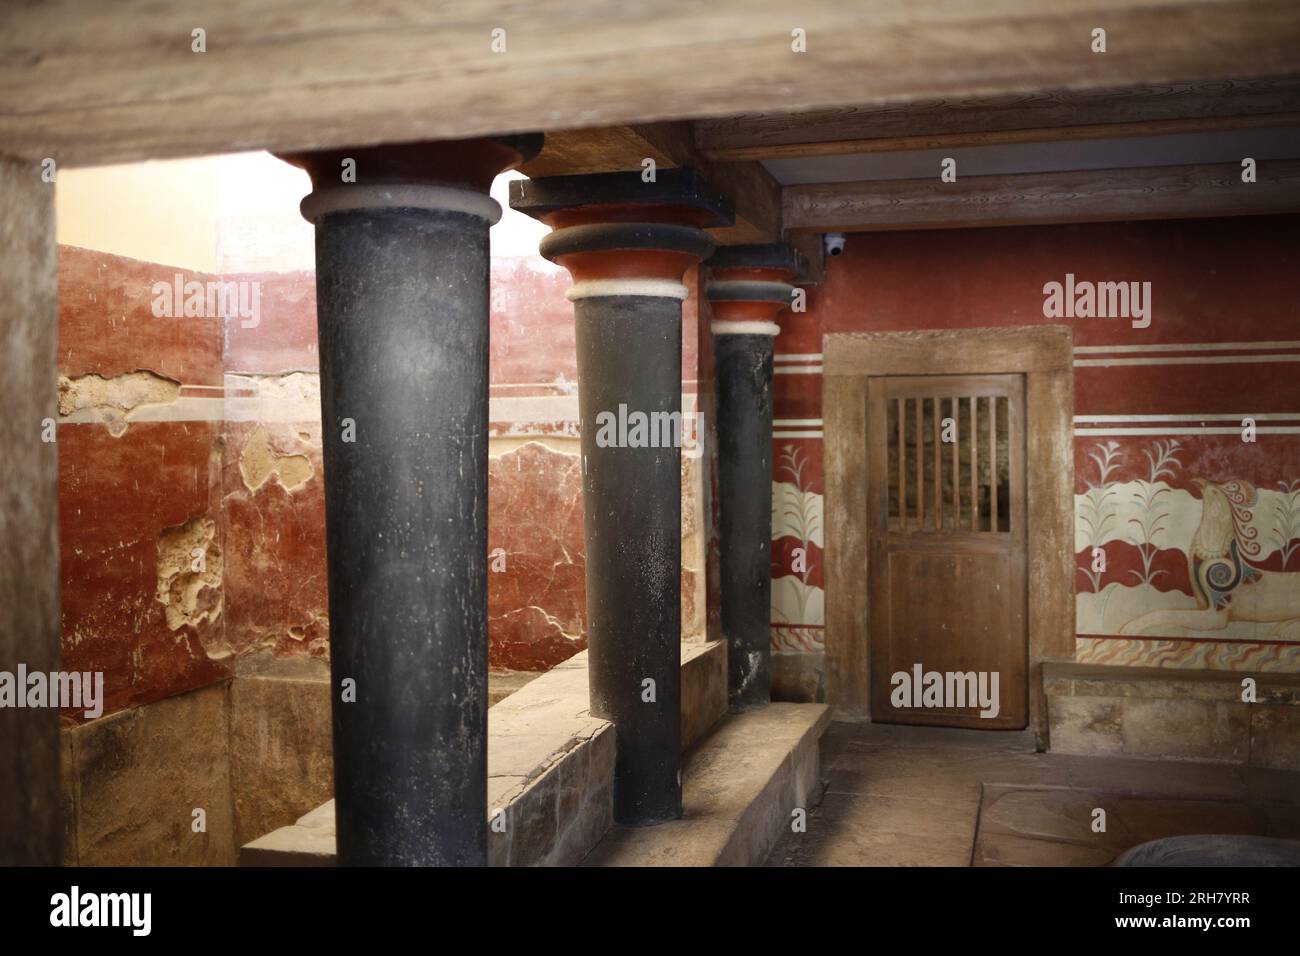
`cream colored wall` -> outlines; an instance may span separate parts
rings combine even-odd
[[[314,236],[312,227],[300,217],[299,204],[311,187],[306,173],[262,152],[59,171],[57,182],[58,242],[201,272],[218,273],[310,271],[314,268]],[[490,230],[493,256],[535,255],[538,241],[550,230],[542,224],[508,208],[508,183],[521,175],[510,173],[497,177],[491,192],[504,209],[502,219]]]
[[[216,157],[114,166],[60,170],[56,178],[57,242],[137,259],[205,272],[215,271],[217,202],[219,165]]]

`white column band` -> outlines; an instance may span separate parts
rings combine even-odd
[[[689,297],[689,290],[686,285],[673,280],[661,279],[596,279],[577,282],[566,292],[566,298],[571,301],[593,297],[636,296],[670,298],[682,301]]]
[[[364,209],[395,208],[410,208],[457,212],[484,218],[490,226],[495,224],[503,214],[500,205],[487,194],[460,188],[427,184],[346,184],[312,192],[303,199],[300,207],[301,213],[306,220],[314,223],[318,217],[331,212]]]
[[[751,334],[777,336],[781,330],[779,325],[775,322],[714,320],[710,324],[711,331],[716,335],[729,334]]]

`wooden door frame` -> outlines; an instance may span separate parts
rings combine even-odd
[[[1028,608],[1029,722],[1040,748],[1047,746],[1047,718],[1040,677],[1044,660],[1073,660],[1075,635],[1074,543],[1073,360],[1072,331],[1067,325],[898,332],[830,333],[823,338],[824,368],[823,393],[826,559],[825,667],[827,700],[838,719],[869,720],[869,663],[867,577],[869,554],[866,421],[868,379],[881,375],[1021,374],[1025,375],[1025,445],[1027,508],[1026,548]]]

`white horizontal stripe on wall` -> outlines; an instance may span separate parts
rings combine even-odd
[[[182,396],[172,403],[137,407],[125,415],[126,423],[151,422],[196,422],[200,421],[277,422],[291,423],[320,421],[320,402],[313,396],[298,400],[260,396],[215,397],[209,398]],[[489,420],[497,423],[510,422],[579,422],[579,407],[577,395],[559,396],[492,397],[489,401]],[[104,418],[97,408],[87,407],[55,419],[62,424],[86,424],[103,422]],[[682,395],[681,408],[684,413],[694,415],[698,408],[698,395],[688,393]]]
[[[579,421],[579,403],[576,395],[558,396],[489,397],[489,420],[496,422],[538,421]]]
[[[1160,422],[1183,421],[1193,422],[1200,421],[1239,421],[1248,417],[1257,421],[1264,420],[1300,420],[1300,413],[1256,413],[1245,412],[1235,413],[1170,414],[1164,415],[1145,414],[1141,415],[1078,415],[1074,417],[1074,423],[1087,422],[1101,423],[1106,422]]]
[[[779,431],[773,430],[773,438],[823,438],[823,433],[821,430],[791,431]]]
[[[1206,356],[1202,357],[1132,358],[1075,359],[1073,363],[1074,367],[1141,366],[1182,365],[1282,363],[1300,362],[1300,354],[1270,355]]]
[[[1074,436],[1169,436],[1192,435],[1241,435],[1242,427],[1186,427],[1171,426],[1160,428],[1153,427],[1117,428],[1074,428]],[[1258,426],[1255,434],[1300,434],[1300,426]]]
[[[1300,348],[1300,341],[1257,341],[1251,342],[1164,344],[1095,346],[1078,346],[1073,349],[1076,354],[1204,351],[1241,350],[1279,350]]]

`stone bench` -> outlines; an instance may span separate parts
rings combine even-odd
[[[488,710],[488,756],[489,864],[494,866],[573,865],[582,859],[611,828],[615,738],[612,723],[589,715],[587,655],[585,651],[530,682]],[[290,824],[242,846],[238,860],[242,866],[328,866],[336,863],[334,803],[333,799]],[[699,739],[724,715],[727,706],[725,645],[720,642],[682,644],[682,731],[684,748]]]
[[[1089,665],[1063,661],[1043,664],[1043,680],[1049,715],[1050,751],[1063,753],[1221,762],[1300,771],[1300,675],[1291,674]],[[1243,679],[1255,680],[1256,703],[1243,703]]]

